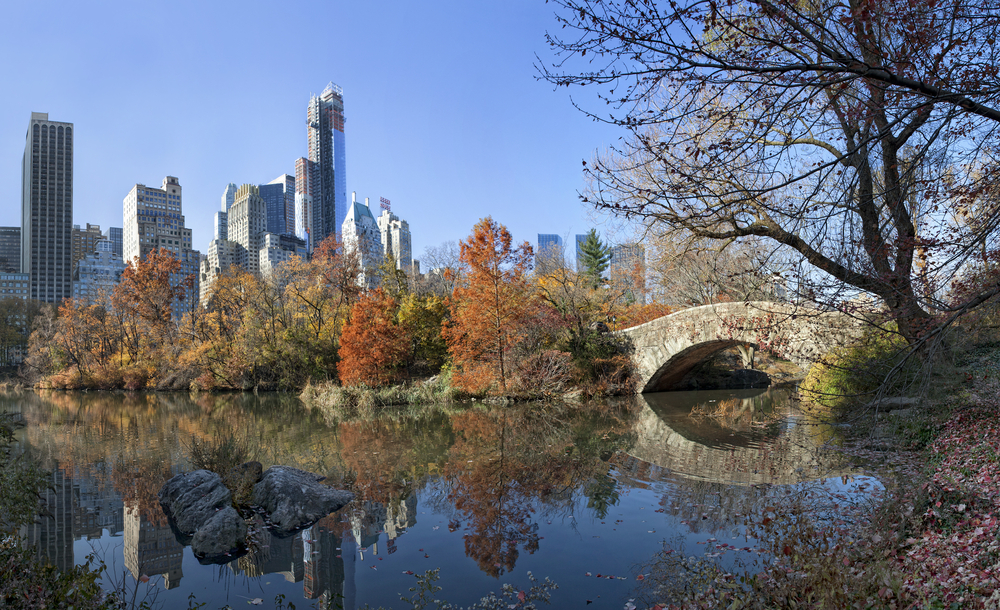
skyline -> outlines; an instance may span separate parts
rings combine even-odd
[[[185,188],[184,214],[192,231],[192,247],[204,254],[213,235],[212,221],[227,183],[265,184],[281,174],[294,174],[295,159],[307,155],[305,115],[310,95],[318,95],[330,81],[344,88],[347,193],[356,192],[359,200],[389,198],[394,213],[411,224],[414,258],[420,258],[426,247],[465,238],[479,219],[488,215],[509,227],[516,240],[534,243],[538,233],[577,234],[595,225],[576,195],[584,186],[580,162],[614,141],[618,133],[574,110],[568,93],[536,80],[536,56],[551,59],[543,35],[555,25],[551,7],[539,2],[471,7],[463,4],[334,6],[311,3],[277,9],[259,2],[203,5],[162,3],[146,8],[120,3],[94,11],[81,6],[52,2],[9,10],[15,34],[0,42],[9,60],[0,67],[0,75],[15,93],[0,102],[0,180],[4,185],[0,226],[19,226],[21,160],[30,112],[47,112],[52,120],[75,124],[74,224],[122,227],[122,201],[136,183],[155,186],[166,176],[177,176]],[[332,17],[339,27],[317,51],[303,49],[302,24],[329,23]],[[30,24],[42,7],[49,27],[44,45],[32,44]],[[255,25],[260,38],[246,36]]]

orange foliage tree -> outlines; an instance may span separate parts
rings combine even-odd
[[[187,278],[176,284],[171,284],[171,276],[180,270],[180,261],[168,250],[159,248],[150,252],[144,257],[129,262],[112,294],[111,301],[121,327],[125,346],[132,360],[140,359],[147,350],[154,352],[167,346],[173,346],[177,333],[177,324],[173,317],[175,303],[185,300],[193,279]]]
[[[352,306],[349,319],[344,325],[340,339],[340,362],[338,370],[341,383],[347,385],[365,384],[371,387],[383,386],[398,380],[407,360],[410,349],[410,331],[397,321],[398,306],[395,300],[380,288],[366,294]]]
[[[460,243],[461,261],[469,268],[464,283],[454,289],[451,307],[451,318],[443,332],[456,369],[453,381],[463,390],[475,393],[497,387],[505,393],[509,374],[508,351],[518,340],[533,294],[526,277],[531,265],[532,247],[526,242],[514,248],[509,230],[488,216],[476,224],[470,237]]]

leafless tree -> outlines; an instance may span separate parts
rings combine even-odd
[[[438,246],[427,247],[421,260],[424,278],[421,286],[417,286],[417,293],[432,293],[442,297],[451,295],[455,287],[462,279],[466,271],[465,264],[461,261],[459,244],[452,240],[444,242]]]
[[[798,279],[814,299],[835,304],[847,294],[869,293],[880,299],[907,341],[916,342],[938,324],[937,312],[973,308],[1000,292],[995,280],[959,304],[940,301],[940,289],[981,245],[995,241],[1000,217],[994,174],[1000,101],[998,41],[1000,6],[991,0],[628,0],[556,0],[560,30],[548,37],[556,60],[539,64],[543,78],[557,85],[595,85],[609,113],[577,105],[591,116],[620,126],[630,132],[623,145],[586,166],[593,185],[584,198],[599,210],[642,222],[688,246],[756,240],[782,256],[793,255],[812,269]],[[954,221],[967,208],[976,210],[976,223]]]
[[[686,307],[733,301],[794,301],[794,283],[789,287],[789,269],[786,261],[776,259],[771,250],[760,246],[755,240],[723,247],[713,241],[679,243],[670,237],[647,239],[649,245],[648,274],[652,284],[651,290],[660,301],[676,307]]]

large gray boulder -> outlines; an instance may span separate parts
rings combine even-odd
[[[245,521],[233,507],[229,506],[217,512],[195,532],[191,541],[191,547],[194,554],[199,558],[218,559],[242,549],[245,543],[247,528]]]
[[[185,536],[192,536],[192,551],[200,558],[216,558],[240,549],[244,546],[247,529],[245,522],[233,508],[231,494],[217,474],[206,470],[199,470],[173,476],[162,487],[158,495],[161,506],[179,533]]]
[[[279,536],[287,536],[314,523],[320,519],[348,504],[354,497],[353,493],[332,488],[319,482],[323,477],[295,468],[280,466],[272,466],[265,471],[260,481],[254,486],[251,501],[268,520],[272,531]]]

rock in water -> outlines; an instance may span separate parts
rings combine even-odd
[[[158,495],[162,508],[180,534],[193,537],[191,542],[192,550],[198,558],[219,558],[228,553],[244,548],[247,529],[245,522],[232,506],[231,494],[217,474],[206,470],[198,470],[188,473],[182,473],[171,478],[162,487]]]
[[[227,554],[244,547],[247,531],[247,527],[244,520],[233,507],[229,506],[216,513],[195,532],[191,542],[191,548],[196,557],[212,560],[221,559]]]
[[[322,477],[312,473],[294,468],[281,466],[272,466],[265,471],[260,482],[253,487],[252,504],[260,509],[269,519],[272,531],[279,536],[287,536],[310,525],[329,514],[341,508],[353,499],[354,494],[348,491],[335,489],[319,482]]]
[[[232,506],[232,496],[219,475],[207,470],[197,470],[192,472],[179,474],[168,480],[161,489],[158,496],[166,514],[173,519],[175,525],[180,532],[189,536],[193,535],[201,525],[205,523],[220,510]]]

